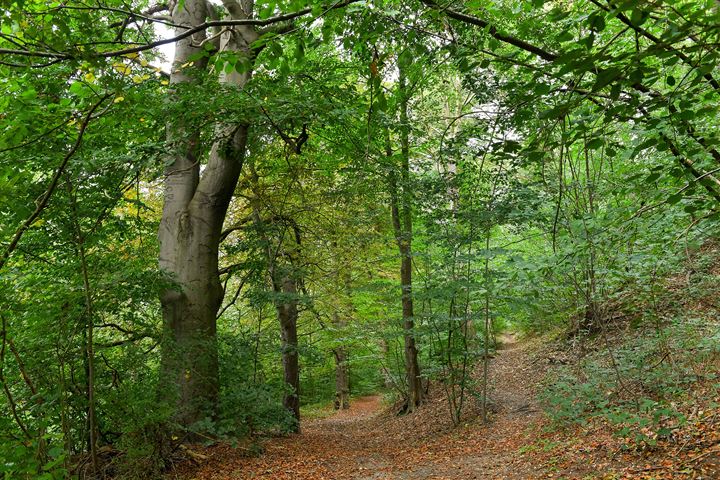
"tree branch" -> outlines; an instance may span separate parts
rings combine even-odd
[[[445,13],[448,17],[483,28],[488,28],[488,33],[494,38],[505,43],[510,44],[528,52],[532,53],[545,60],[552,61],[558,58],[557,54],[550,52],[530,43],[512,36],[500,33],[495,26],[482,19],[447,8],[441,6],[433,0],[421,0],[422,3],[435,10]]]
[[[135,47],[96,53],[90,56],[98,58],[108,58],[146,51],[162,45],[171,44],[213,27],[246,26],[257,26],[262,27],[295,19],[312,13],[312,8],[307,8],[294,12],[275,16],[263,19],[219,20],[207,21],[188,29],[182,33],[170,38],[159,40]],[[44,51],[34,51],[18,49],[0,49],[0,55],[13,55],[68,60],[77,59],[88,56],[72,53],[59,53]],[[361,0],[344,0],[334,5],[329,9],[338,9],[360,1]]]
[[[32,438],[27,428],[22,421],[18,414],[16,403],[8,386],[4,376],[4,367],[5,353],[7,341],[7,336],[6,321],[4,316],[0,315],[0,318],[2,322],[2,330],[0,331],[0,335],[2,338],[2,342],[0,346],[0,382],[6,395],[11,412],[12,415],[16,423],[27,439]]]
[[[112,96],[112,94],[105,94],[89,110],[81,123],[77,139],[71,148],[64,157],[60,165],[56,170],[44,194],[43,194],[34,211],[16,231],[8,245],[0,258],[0,269],[3,268],[12,253],[16,248],[23,235],[41,214],[47,206],[52,195],[57,186],[58,182],[64,171],[71,157],[75,154],[81,143],[85,132],[94,112],[104,101]]]

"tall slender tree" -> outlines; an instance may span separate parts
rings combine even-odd
[[[408,412],[420,405],[423,399],[423,389],[416,342],[412,284],[413,259],[412,254],[413,220],[413,196],[410,175],[410,128],[408,114],[409,91],[406,73],[406,66],[400,60],[397,90],[399,113],[399,123],[398,130],[400,147],[399,156],[400,164],[390,172],[391,213],[394,232],[400,256],[400,276],[404,345],[404,351],[408,401],[407,406]],[[391,143],[388,135],[387,155],[394,159]],[[396,171],[399,171],[399,182]]]

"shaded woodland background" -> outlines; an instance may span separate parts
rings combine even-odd
[[[626,466],[625,475],[690,478],[716,467],[718,439],[718,216],[720,157],[718,133],[718,3],[711,1],[487,1],[383,0],[323,2],[290,0],[69,1],[11,0],[0,13],[0,377],[0,469],[6,478],[161,478],[184,461],[202,464],[209,458],[204,445],[233,445],[240,458],[263,458],[267,438],[287,435],[298,457],[331,406],[343,412],[356,402],[386,411],[387,436],[423,446],[472,425],[464,443],[441,443],[456,455],[493,448],[478,439],[498,435],[526,442],[501,445],[535,465],[576,478]],[[599,448],[617,453],[611,462],[587,471]],[[520,354],[501,351],[508,331],[521,338]],[[568,434],[593,439],[602,447],[568,447]],[[517,469],[518,478],[534,478],[538,471]],[[439,427],[425,436],[419,419]],[[163,58],[159,48],[170,46],[175,58]],[[520,436],[526,423],[540,427]],[[513,397],[513,380],[523,400]]]

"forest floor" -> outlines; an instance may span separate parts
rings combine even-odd
[[[445,394],[440,386],[434,385],[429,400],[421,409],[410,415],[398,416],[377,396],[354,399],[349,410],[334,413],[328,417],[303,421],[301,434],[269,440],[264,446],[264,453],[257,457],[244,455],[242,450],[226,445],[218,445],[202,450],[201,456],[208,460],[184,470],[179,478],[198,480],[253,479],[353,479],[357,480],[406,479],[523,479],[546,477],[530,458],[517,452],[535,437],[541,414],[535,400],[535,389],[541,374],[533,364],[531,344],[516,342],[513,336],[505,335],[503,344],[490,364],[490,382],[493,394],[490,400],[490,422],[482,425],[476,398],[465,398],[468,422],[453,428]]]
[[[688,425],[679,431],[674,443],[660,444],[653,450],[628,450],[607,425],[595,423],[564,429],[551,428],[536,399],[541,381],[556,359],[548,355],[548,345],[539,339],[517,342],[513,335],[502,335],[501,346],[490,363],[490,416],[488,424],[482,424],[477,399],[468,397],[463,423],[453,427],[449,412],[447,398],[441,386],[433,383],[428,401],[414,413],[400,416],[378,396],[354,399],[350,409],[303,421],[301,434],[268,439],[263,445],[264,452],[258,456],[247,455],[247,450],[222,444],[193,449],[194,462],[184,462],[169,478],[188,480],[271,479],[315,480],[506,479],[651,479],[720,479],[720,402],[700,410],[701,417],[689,418]]]

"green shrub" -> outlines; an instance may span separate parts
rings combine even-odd
[[[720,327],[699,319],[685,319],[651,333],[635,336],[610,352],[605,351],[591,354],[580,364],[572,368],[565,367],[553,372],[540,396],[549,417],[558,425],[583,424],[594,418],[602,418],[616,426],[616,433],[636,444],[654,445],[657,438],[669,435],[674,427],[685,423],[685,415],[676,407],[677,401],[697,379],[716,377],[710,360],[718,353],[720,346]]]
[[[31,480],[58,480],[70,478],[69,474],[65,467],[67,455],[61,447],[51,446],[44,455],[37,455],[40,450],[37,440],[20,441],[13,439],[2,439],[0,443],[0,476],[6,480],[16,479]],[[49,439],[45,438],[45,447]]]

